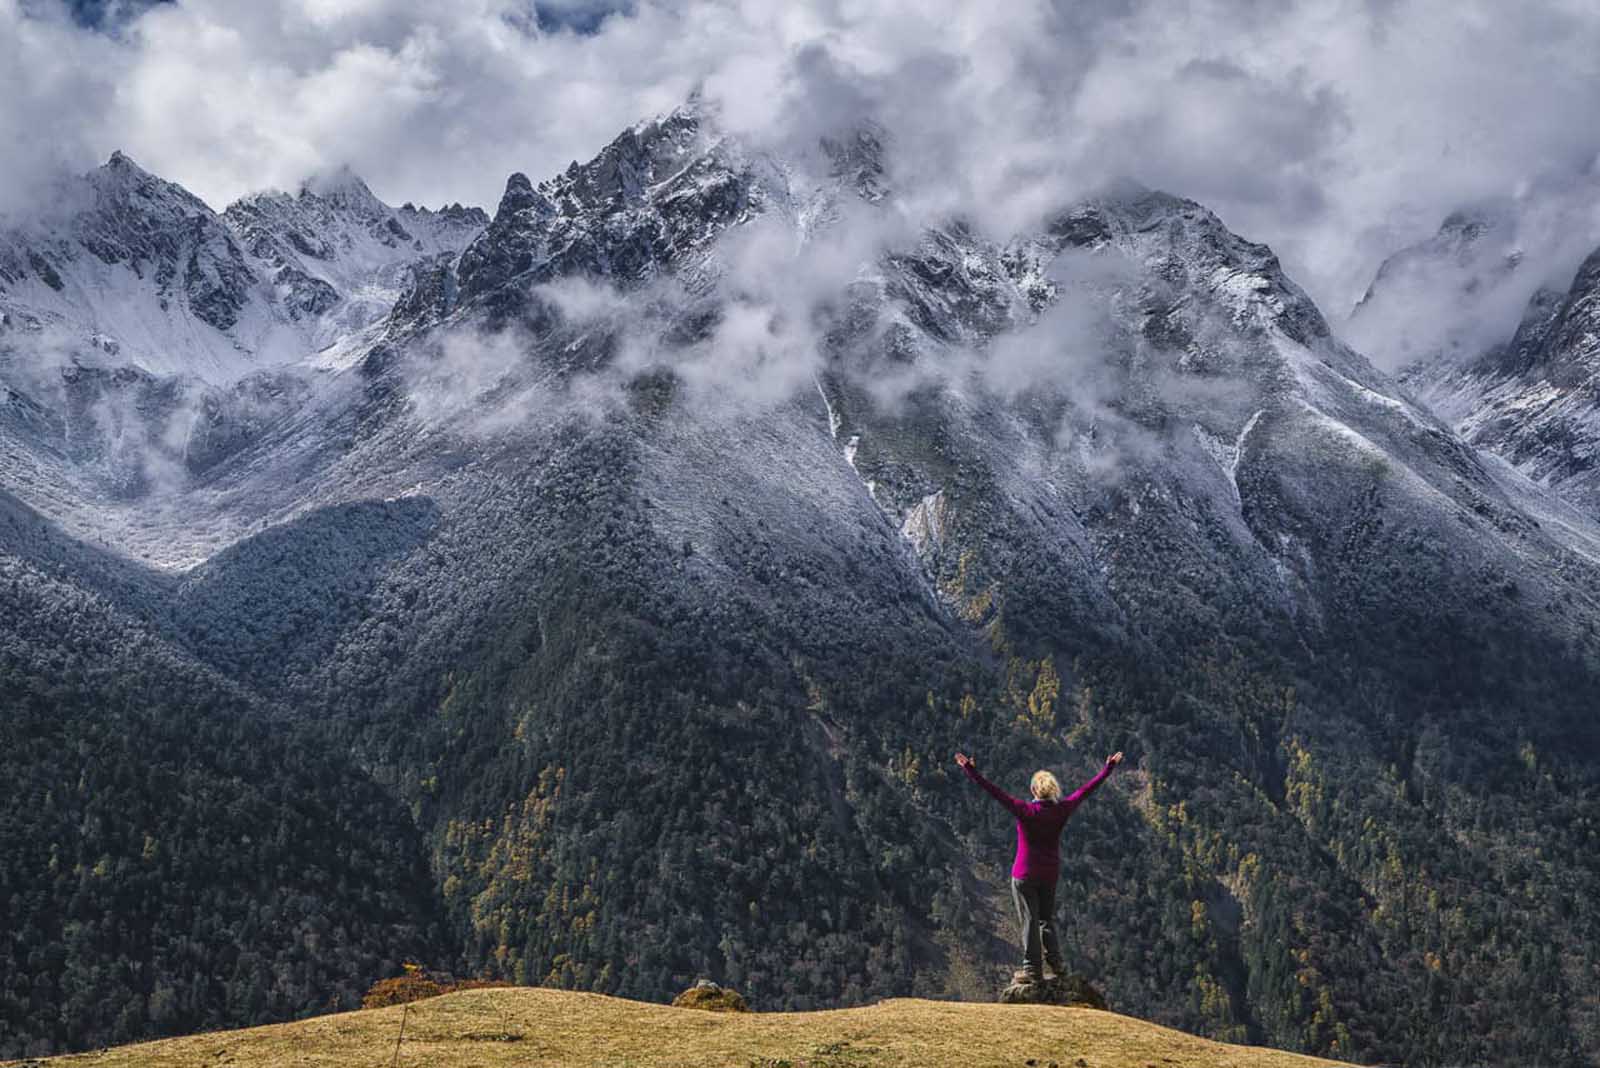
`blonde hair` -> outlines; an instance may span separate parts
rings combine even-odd
[[[1038,799],[1059,800],[1061,793],[1061,789],[1057,779],[1050,771],[1041,769],[1034,774],[1030,784],[1033,795]]]

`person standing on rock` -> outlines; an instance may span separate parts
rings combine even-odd
[[[1012,894],[1017,909],[1023,947],[1023,965],[1014,976],[1018,981],[1039,982],[1045,978],[1042,964],[1058,977],[1065,974],[1054,920],[1056,890],[1060,872],[1060,836],[1067,821],[1085,798],[1100,786],[1124,757],[1120,750],[1109,757],[1098,773],[1072,794],[1062,799],[1059,782],[1049,770],[1038,770],[1031,779],[1031,802],[1014,798],[979,774],[972,759],[959,751],[954,758],[968,777],[984,789],[1012,814],[1017,822],[1017,848],[1012,870]]]

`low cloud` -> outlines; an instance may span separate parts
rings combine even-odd
[[[1469,362],[1493,346],[1507,342],[1538,291],[1565,294],[1582,260],[1600,244],[1600,177],[1599,173],[1551,188],[1519,190],[1517,195],[1475,205],[1458,216],[1444,231],[1392,261],[1342,329],[1348,340],[1380,366],[1393,371],[1440,356],[1459,363]]]
[[[570,392],[557,376],[539,367],[530,356],[537,342],[517,330],[490,333],[459,330],[444,333],[404,369],[408,394],[414,414],[426,425],[472,435],[488,435],[548,420],[553,411],[570,406]]]
[[[1111,249],[1103,252],[1069,251],[1051,264],[1047,276],[1058,296],[1026,330],[1000,335],[974,369],[985,387],[1009,399],[1041,387],[1060,393],[1073,393],[1075,401],[1094,406],[1119,391],[1109,384],[1105,352],[1118,343],[1119,328],[1112,313],[1119,298],[1142,281],[1138,266]]]
[[[63,8],[47,8],[39,12],[20,6],[18,0],[0,0],[0,143],[6,147],[0,155],[0,213],[32,209],[48,198],[49,185],[60,173],[82,170],[98,155],[107,110],[116,93],[127,56],[126,47],[105,36],[85,29]]]

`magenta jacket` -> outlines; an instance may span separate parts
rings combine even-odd
[[[1107,762],[1097,774],[1072,794],[1058,801],[1025,801],[1012,797],[985,778],[972,765],[963,768],[967,775],[1011,812],[1017,820],[1017,848],[1012,870],[1012,878],[1035,882],[1056,882],[1060,872],[1060,835],[1066,823],[1080,803],[1109,776],[1114,765]]]

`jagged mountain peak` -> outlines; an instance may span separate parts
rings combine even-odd
[[[1485,201],[1459,207],[1445,216],[1434,234],[1387,257],[1380,265],[1371,282],[1351,312],[1351,322],[1359,324],[1363,316],[1384,312],[1385,299],[1415,285],[1419,277],[1435,278],[1447,272],[1459,276],[1453,283],[1464,295],[1496,283],[1517,268],[1522,253],[1514,244],[1514,219],[1509,204]]]
[[[521,171],[511,175],[492,223],[462,255],[459,270],[461,300],[470,301],[502,288],[516,278],[532,282],[574,273],[586,273],[624,284],[635,283],[704,248],[724,229],[762,212],[770,195],[745,154],[712,126],[706,105],[692,102],[624,130],[586,163],[573,162],[560,174],[534,185]]]
[[[257,259],[265,263],[282,306],[293,320],[306,324],[316,348],[329,346],[360,331],[389,313],[405,288],[414,265],[446,255],[452,258],[489,222],[482,210],[453,205],[436,212],[409,204],[398,210],[383,202],[349,166],[340,166],[306,178],[293,195],[275,190],[253,194],[231,204],[223,216]]]
[[[1335,351],[1329,324],[1311,297],[1286,273],[1272,248],[1234,233],[1216,213],[1191,199],[1149,188],[1125,178],[1103,188],[1084,201],[1047,219],[1040,235],[1020,243],[1053,255],[1069,247],[1092,248],[1114,246],[1141,263],[1153,282],[1211,293],[1239,325],[1272,326],[1296,343]],[[1363,358],[1352,352],[1335,353],[1345,372],[1355,371],[1364,380],[1376,374]]]
[[[212,382],[230,381],[256,367],[301,362],[332,342],[352,335],[389,312],[413,262],[458,252],[489,221],[481,211],[455,205],[439,211],[390,209],[349,167],[336,168],[302,182],[295,194],[266,190],[241,197],[220,215],[182,186],[147,171],[119,149],[102,166],[63,182],[52,202],[31,218],[9,219],[0,231],[0,313],[27,335],[50,334],[54,344],[100,362],[110,356],[158,374],[193,374]]]
[[[552,213],[555,209],[549,198],[536,190],[527,176],[520,172],[515,172],[508,178],[505,190],[496,210],[494,221],[498,224],[514,215],[531,209],[542,214]]]
[[[0,238],[0,310],[33,332],[48,331],[68,345],[96,350],[95,359],[115,351],[151,370],[172,371],[194,364],[213,374],[238,363],[241,347],[231,333],[247,315],[257,277],[253,266],[215,211],[183,187],[148,172],[119,150],[98,168],[62,183],[53,202],[33,217],[17,221]]]
[[[293,192],[277,189],[263,189],[244,195],[223,211],[225,216],[236,218],[245,213],[264,210],[286,212],[299,210],[341,215],[363,220],[369,220],[394,210],[380,200],[361,177],[346,164],[310,175],[296,185]]]
[[[679,106],[625,128],[586,162],[572,161],[562,172],[534,184],[523,172],[512,173],[490,226],[462,257],[459,272],[461,299],[472,301],[517,279],[531,283],[574,272],[589,272],[625,286],[673,269],[709,248],[719,233],[780,205],[793,214],[803,233],[834,220],[840,196],[853,196],[870,203],[887,197],[886,131],[869,120],[833,131],[807,150],[821,155],[800,165],[751,146],[722,128],[717,104],[696,93]]]
[[[345,163],[336,167],[309,175],[293,187],[293,192],[277,189],[261,189],[241,196],[224,210],[224,217],[233,218],[262,210],[285,212],[317,212],[365,221],[380,220],[391,215],[424,220],[431,224],[465,227],[483,227],[491,218],[479,207],[450,202],[434,208],[407,201],[397,208],[390,205],[376,194],[361,175]]]
[[[1596,248],[1581,264],[1558,310],[1546,320],[1548,327],[1540,332],[1540,350],[1536,361],[1543,364],[1547,375],[1558,385],[1570,387],[1586,386],[1600,379],[1600,248]],[[1525,325],[1539,306],[1539,298],[1549,291],[1541,290],[1530,307],[1530,314],[1523,319]]]
[[[436,218],[456,225],[482,228],[490,223],[490,217],[481,207],[464,205],[457,201],[448,203],[437,209],[432,209],[425,206],[420,207],[407,200],[398,210],[402,216],[418,216],[424,218]]]
[[[702,128],[710,130],[719,127],[722,113],[720,102],[706,96],[702,88],[697,86],[678,104],[664,112],[642,118],[620,133],[614,141],[623,141],[629,138],[648,143],[662,136],[679,137]]]
[[[58,226],[71,221],[71,215],[92,220],[92,225],[102,229],[122,225],[139,226],[139,218],[157,214],[173,217],[215,217],[215,212],[203,201],[179,184],[168,181],[143,168],[121,150],[117,150],[99,167],[83,175],[79,183],[71,183],[61,191],[58,214],[44,216],[45,224]],[[79,184],[89,195],[76,194],[72,184]]]
[[[574,161],[562,175],[540,184],[539,190],[554,201],[567,203],[581,209],[640,203],[654,184],[666,178],[689,158],[709,154],[717,144],[707,107],[687,103],[667,113],[631,126],[606,145],[593,160],[581,165]]]
[[[112,152],[104,167],[114,171],[136,171],[140,173],[146,173],[128,156],[122,150],[118,149]]]
[[[104,164],[90,172],[90,177],[97,175],[113,175],[125,178],[159,180],[120,149],[113,151]]]

